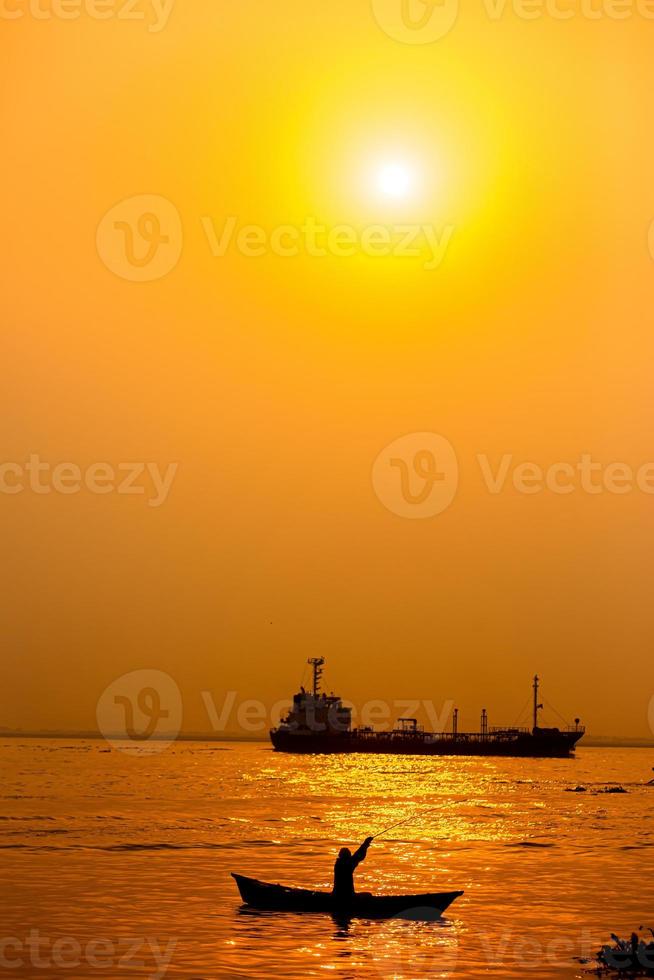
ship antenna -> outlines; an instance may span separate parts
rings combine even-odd
[[[314,698],[318,697],[320,690],[320,682],[322,674],[322,667],[325,662],[325,657],[316,657],[308,659],[307,663],[313,667],[313,692]]]
[[[539,703],[538,699],[539,693],[539,676],[535,674],[533,688],[534,693],[533,710],[533,726],[534,730],[538,728],[538,711],[543,708],[543,704]]]

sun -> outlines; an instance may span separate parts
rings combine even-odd
[[[415,175],[409,165],[401,162],[392,161],[381,164],[377,169],[375,183],[377,190],[385,197],[401,200],[409,197],[415,182]]]

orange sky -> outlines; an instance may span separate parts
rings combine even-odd
[[[559,4],[574,15],[526,18],[515,4],[493,17],[491,2],[465,2],[449,32],[433,41],[393,34],[398,5],[337,0],[321,8],[297,0],[210,4],[137,5],[127,20],[121,0],[108,4],[99,20],[91,3],[4,0],[0,14],[3,53],[2,316],[3,487],[0,500],[5,545],[0,726],[92,728],[101,691],[121,673],[147,667],[170,673],[183,693],[185,728],[209,728],[201,691],[273,702],[294,692],[307,655],[326,655],[331,685],[350,698],[454,698],[470,728],[486,704],[493,723],[515,721],[538,669],[549,701],[599,734],[649,735],[652,620],[649,577],[653,495],[635,486],[628,492],[521,492],[511,480],[491,494],[478,461],[576,465],[582,456],[637,469],[654,458],[651,400],[653,264],[647,236],[654,213],[653,22],[636,3],[618,20],[607,2]],[[457,492],[443,513],[411,519],[383,503],[370,473],[387,445],[410,433],[437,433],[452,443],[458,466]],[[122,464],[151,464],[136,481],[144,493],[35,491],[20,475],[29,456],[81,470],[104,463],[105,488]],[[375,187],[378,168],[400,158],[413,178],[408,199],[388,199]],[[416,256],[386,255],[404,225],[430,229]],[[307,220],[354,242],[345,256],[333,237],[323,256],[307,240]],[[155,216],[140,228],[154,237],[152,266],[135,222],[142,213]],[[220,255],[217,240],[231,217],[235,233]],[[173,482],[158,496],[152,481],[168,472]]]

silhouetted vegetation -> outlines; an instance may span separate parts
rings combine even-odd
[[[647,977],[654,977],[654,942],[647,937],[641,938],[638,933],[648,932],[654,938],[654,931],[641,926],[637,933],[633,932],[629,940],[622,940],[617,935],[612,934],[613,945],[604,945],[597,955],[598,966],[596,972],[598,976]]]

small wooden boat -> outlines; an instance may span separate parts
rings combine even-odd
[[[408,895],[386,895],[378,896],[367,893],[359,893],[346,905],[336,901],[330,892],[309,890],[268,883],[232,873],[245,904],[257,909],[275,911],[327,913],[338,916],[366,918],[386,918],[431,919],[438,918],[463,892],[428,893]]]

